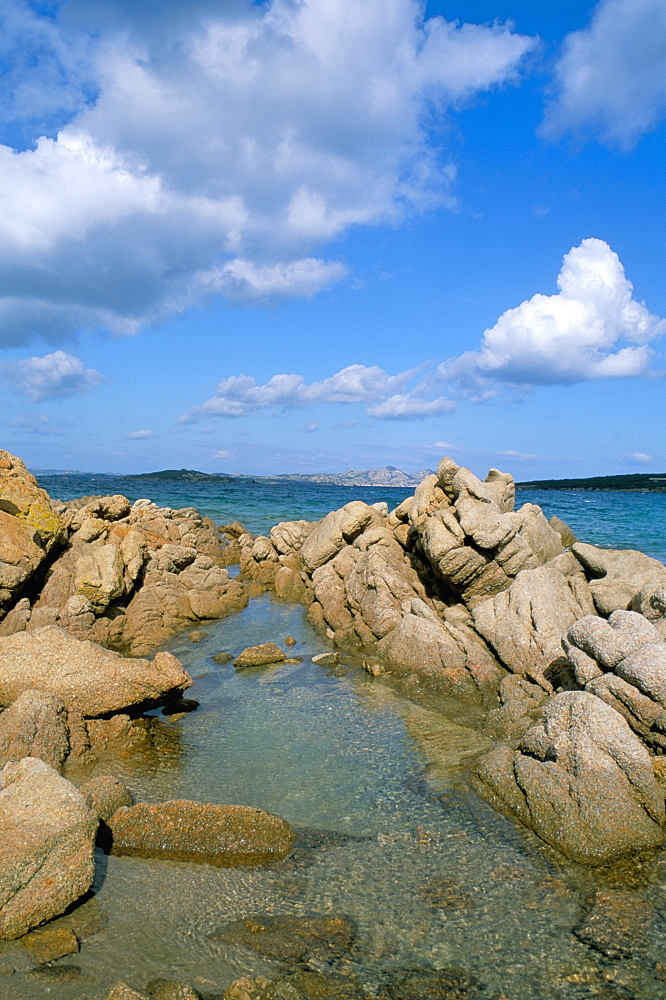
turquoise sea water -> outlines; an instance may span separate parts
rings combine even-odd
[[[263,594],[239,614],[204,627],[205,639],[193,644],[186,632],[168,644],[195,679],[190,693],[201,707],[176,722],[154,712],[150,745],[120,757],[101,759],[91,773],[69,775],[76,780],[104,772],[119,776],[139,799],[157,802],[178,797],[254,805],[280,814],[315,846],[282,863],[263,869],[222,869],[180,862],[98,856],[94,903],[107,924],[75,954],[37,971],[20,943],[0,943],[0,976],[0,999],[102,1000],[119,979],[142,991],[156,976],[186,981],[212,999],[242,975],[277,975],[280,968],[240,945],[214,941],[208,936],[226,922],[253,915],[345,915],[355,922],[358,937],[342,970],[358,983],[359,997],[418,1000],[386,991],[386,983],[403,970],[460,970],[468,987],[429,993],[428,1000],[662,1000],[666,994],[666,862],[660,854],[597,871],[578,868],[478,800],[464,780],[469,764],[489,747],[475,712],[444,698],[416,699],[385,678],[374,679],[352,663],[327,671],[312,664],[312,656],[327,647],[308,625],[303,609]],[[58,498],[113,491],[175,507],[193,505],[222,523],[238,517],[253,531],[266,531],[277,520],[319,516],[353,498],[397,504],[410,490],[291,486],[280,488],[231,484],[136,484],[122,479],[45,479],[41,482]],[[585,541],[640,547],[658,556],[666,554],[666,498],[650,495],[524,493],[518,500],[543,501],[546,512],[561,515]],[[641,910],[640,943],[629,958],[611,959],[583,944],[573,933],[591,893],[619,890],[635,895]],[[211,659],[220,650],[236,655],[244,646],[270,640],[281,643],[288,634],[297,639],[290,651],[300,662],[238,672]]]

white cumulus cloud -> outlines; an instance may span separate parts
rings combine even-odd
[[[92,368],[85,368],[83,360],[60,350],[43,356],[35,356],[2,364],[0,370],[6,380],[34,401],[59,398],[83,393],[105,381],[106,377]]]
[[[320,257],[317,249],[353,226],[398,221],[411,212],[450,200],[455,170],[442,147],[445,115],[478,93],[514,79],[534,41],[501,24],[452,24],[439,17],[425,19],[421,0],[242,0],[175,2],[112,0],[40,5],[24,0],[6,0],[0,15],[13,72],[1,75],[0,95],[12,125],[25,139],[0,147],[0,340],[6,344],[24,343],[37,333],[53,340],[83,328],[131,333],[214,293],[240,302],[313,295],[346,274],[343,264]]]
[[[150,439],[156,437],[155,432],[151,429],[141,429],[132,431],[125,434],[125,438],[131,440],[141,440]]]
[[[193,407],[179,418],[179,423],[189,423],[204,417],[244,417],[263,409],[271,408],[290,409],[310,407],[320,404],[359,404],[367,406],[367,414],[380,419],[411,419],[442,414],[454,408],[454,402],[441,398],[426,400],[420,386],[408,389],[420,369],[410,369],[391,376],[378,366],[352,364],[324,379],[308,383],[300,374],[276,374],[263,384],[259,384],[249,375],[228,376],[221,380],[214,395],[199,406]],[[318,426],[317,422],[307,425],[306,430],[315,430]]]
[[[635,465],[646,465],[653,464],[653,459],[652,455],[638,451],[625,454],[623,457],[624,464]]]
[[[517,307],[506,311],[492,328],[485,331],[480,349],[466,353],[439,366],[438,376],[476,389],[488,379],[517,385],[564,384],[611,377],[643,375],[649,373],[652,354],[649,341],[666,332],[666,321],[650,314],[645,305],[633,299],[633,288],[616,253],[602,240],[590,238],[568,252],[557,280],[559,293],[555,295],[537,294]]]
[[[569,130],[591,133],[602,140],[625,147],[631,146],[644,133],[654,129],[666,112],[666,5],[663,0],[601,0],[595,9],[589,26],[566,37],[556,69],[556,93],[546,115],[543,130],[546,135],[557,136]]]

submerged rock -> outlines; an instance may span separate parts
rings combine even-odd
[[[243,945],[267,959],[279,962],[288,967],[296,967],[313,962],[331,964],[349,952],[353,945],[356,935],[356,926],[349,918],[341,916],[268,916],[261,914],[230,922],[209,935],[211,941]]]
[[[42,923],[60,914],[90,888],[94,872],[93,847],[99,819],[81,793],[47,764],[35,758],[28,757],[17,763],[8,763],[0,773],[3,788],[0,792],[0,939],[16,938]]]
[[[68,707],[87,717],[117,712],[125,707],[158,701],[170,692],[183,690],[193,684],[190,676],[172,654],[165,652],[156,654],[154,660],[130,659],[90,641],[77,639],[55,625],[31,632],[24,632],[0,639],[0,705],[11,705],[26,689],[35,688],[54,693]]]
[[[579,940],[610,958],[627,958],[645,951],[647,947],[646,935],[656,916],[654,909],[644,897],[635,893],[608,890],[598,892],[587,902],[585,914],[573,932]]]
[[[515,752],[507,747],[499,748],[483,758],[477,768],[474,783],[478,792],[492,804],[511,813],[544,840],[574,860],[587,865],[601,865],[627,854],[636,853],[662,845],[664,838],[664,796],[656,782],[649,754],[621,716],[602,701],[587,692],[564,692],[553,697],[545,707],[542,719],[526,733]]]
[[[245,866],[260,865],[281,859],[288,854],[294,841],[294,834],[290,826],[278,816],[248,806],[216,805],[184,800],[173,800],[155,804],[142,803],[117,809],[108,821],[112,839],[112,853],[119,854],[202,862],[223,866]]]

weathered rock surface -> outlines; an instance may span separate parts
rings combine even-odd
[[[0,939],[14,938],[61,913],[89,889],[94,874],[93,847],[99,819],[74,786],[43,761],[28,757],[19,762],[7,764],[0,774],[2,789],[0,793]]]
[[[111,817],[120,807],[133,805],[133,797],[127,788],[117,779],[109,775],[103,775],[89,780],[79,787],[81,794],[87,796],[92,808],[104,822],[108,822]]]
[[[18,761],[27,756],[41,759],[55,769],[60,771],[70,750],[67,711],[63,702],[54,695],[48,692],[27,689],[22,692],[13,704],[0,715],[0,768],[10,761]]]
[[[516,752],[507,747],[498,748],[481,761],[476,774],[475,787],[491,804],[508,811],[547,842],[574,860],[587,865],[603,864],[621,856],[660,846],[664,839],[664,797],[655,780],[649,754],[619,714],[597,698],[587,692],[564,692],[554,696],[545,707],[542,719],[525,734]]]
[[[89,497],[63,504],[52,502],[17,458],[0,451],[0,617],[0,636],[57,624],[81,638],[87,638],[110,647],[140,655],[162,644],[170,635],[203,620],[223,617],[243,608],[248,600],[242,583],[230,578],[224,566],[229,564],[225,538],[208,518],[203,518],[192,508],[160,508],[146,499],[131,505],[125,496]],[[37,579],[36,570],[47,566],[44,579]]]
[[[572,546],[572,551],[583,566],[590,577],[590,586],[597,611],[603,615],[609,615],[615,610],[630,609],[644,587],[666,587],[666,565],[636,550],[616,550],[604,549],[578,542]]]
[[[654,909],[644,897],[636,893],[613,890],[607,890],[602,892],[596,892],[587,902],[584,916],[573,931],[576,937],[584,943],[612,959],[629,958],[643,952],[647,946],[646,934],[656,917]]]
[[[63,541],[65,533],[64,525],[58,516],[47,493],[40,488],[21,460],[5,451],[0,451],[0,614],[11,607],[34,572],[39,568],[53,548]]]
[[[561,642],[580,685],[619,712],[645,743],[656,748],[666,749],[666,643],[655,626],[638,612],[616,610],[607,621],[597,616],[586,616],[572,625]]]
[[[202,862],[223,866],[240,866],[265,864],[283,858],[291,848],[294,838],[293,830],[284,820],[272,814],[248,806],[215,805],[183,800],[174,800],[156,804],[143,803],[117,809],[108,821],[113,840],[112,853]]]
[[[62,928],[47,928],[33,931],[23,937],[20,941],[35,962],[40,965],[48,963],[66,955],[76,953],[79,948],[78,940],[72,929]]]
[[[0,705],[10,705],[27,689],[36,688],[53,693],[70,709],[84,716],[96,716],[118,711],[126,707],[160,700],[165,694],[189,687],[193,682],[178,660],[171,653],[157,653],[153,661],[128,658],[89,641],[77,639],[55,625],[31,632],[24,632],[0,639]]]
[[[576,578],[566,577],[548,565],[534,569],[521,571],[507,590],[476,606],[473,611],[475,627],[496,653],[500,661],[507,665],[512,672],[524,675],[537,683],[547,686],[548,673],[562,657],[561,637],[573,623],[594,610],[585,584]]]

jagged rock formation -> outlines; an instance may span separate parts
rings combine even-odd
[[[57,625],[71,634],[133,655],[142,655],[162,644],[170,635],[202,620],[221,618],[244,607],[248,597],[242,585],[228,576],[223,538],[211,520],[202,517],[192,508],[177,510],[159,507],[145,499],[131,505],[124,496],[88,497],[66,503],[52,502],[19,460],[5,452],[0,452],[0,636]]]

